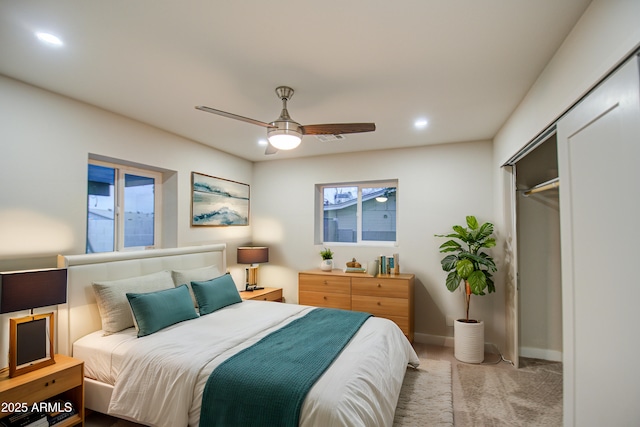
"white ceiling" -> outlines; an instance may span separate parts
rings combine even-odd
[[[301,0],[108,0],[0,0],[0,74],[83,101],[253,161],[477,140],[491,139],[516,107],[588,5],[591,0],[326,0],[313,2]],[[376,122],[376,132],[346,135],[343,141],[323,142],[306,135],[300,148],[267,157],[257,140],[266,138],[266,128],[198,111],[193,106],[204,105],[266,122],[276,120],[282,106],[273,89],[286,84],[297,91],[288,106],[292,118],[302,124],[357,122]],[[35,38],[34,31],[46,31],[61,37],[65,46],[54,48],[44,45]],[[429,120],[428,128],[417,131],[412,123],[421,116]]]

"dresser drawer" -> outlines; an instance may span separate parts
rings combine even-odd
[[[278,289],[276,290],[268,293],[257,298],[255,299],[267,301],[282,302],[283,297],[282,294],[282,289]]]
[[[395,298],[409,298],[409,281],[400,279],[378,278],[352,278],[352,295],[360,295]]]
[[[83,379],[83,366],[80,364],[61,371],[52,373],[17,386],[2,393],[1,398],[3,402],[23,402],[29,405],[35,402],[39,402],[51,397],[59,394],[71,389],[82,385]]]
[[[319,307],[334,308],[347,310],[351,310],[351,298],[349,294],[322,293],[323,292],[311,292],[299,291],[299,304]]]
[[[357,295],[352,295],[352,310],[359,311],[368,312],[375,315],[383,317],[392,316],[397,316],[406,317],[409,312],[409,303],[407,299],[395,298],[382,298]]]
[[[328,275],[299,274],[299,292],[314,292],[329,293],[350,295],[351,291],[351,281],[349,277],[335,277]]]

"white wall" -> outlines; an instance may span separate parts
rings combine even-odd
[[[462,317],[463,311],[463,296],[459,293],[451,294],[445,287],[445,272],[441,270],[438,246],[445,241],[433,235],[447,233],[454,224],[465,224],[465,215],[475,215],[482,221],[492,221],[493,189],[491,164],[492,144],[488,141],[482,141],[363,153],[257,163],[254,168],[254,185],[252,193],[252,215],[254,223],[254,242],[270,246],[270,263],[261,266],[261,281],[263,285],[276,284],[283,286],[286,301],[297,302],[297,271],[319,268],[321,246],[314,244],[314,190],[316,184],[356,181],[398,179],[398,247],[361,247],[329,245],[335,253],[334,264],[341,268],[353,257],[365,263],[381,254],[399,253],[401,272],[416,274],[415,309],[415,328],[418,340],[437,340],[453,334],[452,327],[446,327],[446,316]],[[497,293],[489,296],[475,297],[471,305],[471,315],[487,322],[487,341],[501,345],[504,331],[503,298],[499,282]]]
[[[252,163],[118,115],[0,76],[0,136],[2,143],[2,154],[0,158],[0,178],[2,185],[0,194],[0,269],[32,268],[54,266],[57,253],[76,254],[85,252],[87,165],[89,153],[135,162],[175,172],[174,183],[168,183],[177,188],[176,212],[164,220],[173,222],[175,230],[173,240],[178,246],[223,241],[251,241],[251,227],[216,228],[212,227],[190,227],[190,173],[194,171],[251,184]]]
[[[46,91],[0,76],[0,271],[55,267],[57,254],[79,254],[85,251],[87,191],[87,162],[89,153],[136,162],[176,172],[167,185],[177,190],[165,221],[172,222],[169,239],[178,246],[219,242],[242,244],[251,241],[251,227],[190,227],[190,173],[194,171],[250,184],[252,180],[252,163],[134,121]],[[8,342],[8,318],[22,316],[27,312],[0,315],[0,366],[5,366]],[[229,263],[235,263],[235,249],[229,252]],[[239,284],[243,279],[240,271],[233,277]],[[50,307],[35,312],[51,311]]]

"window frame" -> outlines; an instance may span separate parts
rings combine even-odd
[[[162,238],[161,234],[162,226],[162,191],[163,176],[162,172],[119,163],[89,158],[86,166],[93,165],[111,168],[115,170],[114,185],[114,197],[115,201],[114,212],[114,243],[113,252],[133,251],[160,248],[162,247]],[[129,174],[154,179],[154,240],[153,245],[125,247],[124,203],[125,175]],[[87,191],[87,199],[85,206],[87,210],[85,217],[87,221],[85,236],[85,253],[88,239],[88,201],[89,195]]]
[[[398,220],[399,198],[398,200],[399,186],[399,181],[396,179],[344,182],[315,184],[315,201],[314,240],[315,244],[321,245],[342,246],[365,246],[388,247],[395,247],[399,245],[398,232],[399,227]],[[356,242],[342,242],[324,241],[324,188],[339,188],[341,187],[357,187],[356,216]],[[363,222],[363,211],[362,188],[395,187],[395,213],[395,241],[390,241],[362,240]]]

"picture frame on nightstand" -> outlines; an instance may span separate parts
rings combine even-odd
[[[53,313],[46,313],[10,319],[9,352],[9,377],[15,377],[44,367],[55,363],[54,357],[53,334]]]

